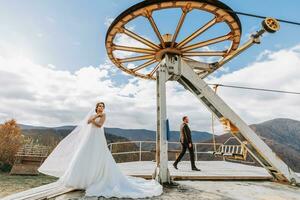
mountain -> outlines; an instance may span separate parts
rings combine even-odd
[[[22,130],[33,129],[45,129],[49,127],[36,126],[28,125],[26,125],[22,124],[18,124]]]
[[[128,139],[129,140],[136,140],[138,141],[142,140],[147,141],[151,141],[156,140],[156,132],[151,130],[141,129],[129,129],[111,128],[105,128],[105,132],[111,134],[124,137]],[[210,139],[212,136],[210,133],[198,131],[192,131],[192,137],[194,142],[198,142]],[[179,131],[170,131],[169,136],[169,140],[172,141],[179,141]]]
[[[278,143],[294,149],[300,153],[300,121],[293,120],[291,119],[282,118],[279,118],[275,119],[258,124],[252,125],[251,128],[263,138],[267,140],[269,140],[274,141]]]
[[[282,118],[279,118],[267,121],[257,124],[249,125],[268,145],[283,161],[295,171],[300,172],[300,121],[290,119]],[[224,143],[232,135],[228,134],[223,134],[225,135],[216,136],[216,142],[220,143]],[[206,142],[212,142],[210,140]]]
[[[49,146],[54,147],[65,137],[75,128],[75,126],[71,126],[51,127],[38,127],[26,125],[20,125],[22,132],[22,133],[25,137],[25,138],[34,143]],[[121,141],[127,141],[129,140],[124,137],[115,135],[109,133],[105,133],[108,144],[109,143]]]
[[[76,127],[72,126],[51,127],[53,128],[45,127],[37,127],[25,125],[20,125],[22,132],[25,137],[25,140],[30,143],[43,145],[48,146],[52,149],[65,137]],[[119,142],[124,141],[156,141],[156,132],[154,131],[143,129],[131,129],[109,128],[105,128],[105,134],[107,143]],[[120,145],[115,145],[113,148],[113,152],[117,152],[136,151],[138,147],[136,143]],[[131,161],[135,161],[139,159],[138,154],[129,154],[125,155],[115,155],[114,158],[117,162]],[[194,143],[195,142],[211,139],[211,134],[204,132],[194,131],[192,134]],[[170,141],[179,141],[179,131],[170,131],[169,137]],[[151,150],[155,149],[155,145],[154,147],[153,144],[143,144],[143,150]],[[150,160],[154,160],[154,153],[153,153],[143,155],[143,159]]]
[[[278,156],[294,170],[300,173],[300,121],[290,119],[282,118],[275,119],[258,124],[252,125],[251,128],[265,141]]]
[[[250,125],[250,126],[276,153],[276,154],[294,170],[300,172],[300,121],[282,118],[278,118],[272,120],[266,121],[262,123]],[[24,125],[20,125],[24,135],[32,137],[36,139],[41,143],[54,145],[70,133],[74,128],[74,126],[65,126],[49,128],[50,127],[39,127]],[[105,128],[105,132],[108,142],[125,141],[127,140],[132,141],[137,141],[142,140],[147,141],[156,139],[156,135],[155,131],[143,129],[132,129],[110,128]],[[210,133],[197,131],[192,131],[193,142],[211,142],[212,135]],[[179,141],[179,131],[170,131],[169,138],[170,141]],[[223,143],[232,135],[229,134],[223,134],[225,135],[216,136],[216,142]]]
[[[22,130],[35,129],[48,129],[63,130],[72,130],[76,127],[72,125],[61,126],[57,127],[50,127],[38,126],[28,125],[22,124],[18,124]]]
[[[131,141],[154,141],[156,138],[156,132],[151,130],[141,129],[132,129],[110,128],[104,128],[106,134],[117,136],[124,138]],[[61,139],[68,135],[75,127],[76,126],[72,126],[50,127],[37,127],[26,125],[20,124],[23,134],[29,136],[43,134],[48,134],[52,133],[57,135],[57,137]],[[192,137],[194,142],[198,142],[210,139],[212,136],[210,133],[198,131],[192,131]],[[170,131],[169,138],[170,141],[179,141],[179,131]]]

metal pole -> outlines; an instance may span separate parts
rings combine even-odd
[[[142,157],[141,153],[142,154],[141,150],[142,142],[140,140],[139,144],[140,142],[139,147],[139,161],[141,161],[141,155]]]
[[[195,160],[198,161],[198,155],[197,148],[197,144],[195,144]]]
[[[160,122],[159,118],[160,120],[160,116],[159,99],[159,74],[157,70],[156,90],[156,94],[157,106],[157,121],[156,138],[156,165],[157,169],[159,167],[160,159]]]
[[[161,65],[158,71],[159,71],[159,94],[160,114],[160,120],[159,118],[160,124],[160,177],[161,183],[164,183],[169,182],[168,165],[168,145],[167,140],[166,121],[166,117],[167,119],[166,112],[166,76],[167,70],[165,65]]]
[[[159,162],[158,166],[156,170],[156,179],[161,183],[169,183],[170,181],[170,176],[168,168],[168,145],[167,141],[166,120],[166,82],[167,68],[165,64],[161,64],[157,72],[157,97],[158,97],[157,101],[158,105],[157,104],[158,114],[157,129],[159,137],[159,160],[156,160]]]

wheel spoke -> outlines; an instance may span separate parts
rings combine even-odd
[[[198,61],[188,57],[183,56],[182,59],[186,61],[195,62],[200,62]]]
[[[172,40],[171,47],[174,47],[174,45],[180,30],[182,26],[184,21],[187,14],[187,10],[183,10],[183,11],[179,20],[174,34]]]
[[[208,71],[212,71],[210,69],[202,67],[196,67],[193,69],[207,72]]]
[[[139,66],[132,69],[130,69],[134,72],[135,72],[144,68],[158,61],[154,60],[156,59],[152,59],[143,64],[139,65]]]
[[[166,0],[160,0],[150,1],[146,3],[142,2],[135,5],[120,14],[109,27],[105,39],[105,46],[109,59],[121,70],[131,75],[150,80],[155,80],[160,69],[160,64],[166,55],[175,55],[180,57],[183,63],[192,69],[202,79],[206,77],[219,68],[218,66],[234,53],[239,47],[241,36],[241,23],[236,13],[226,6],[221,4],[216,3],[212,0],[191,0],[186,1]],[[195,10],[198,17],[197,23],[194,28],[187,26],[191,14],[192,16]],[[124,43],[118,42],[120,35],[128,39]],[[148,28],[146,32],[150,30],[152,36],[143,32],[144,28]],[[163,19],[168,20],[167,24],[160,24]],[[172,29],[170,22],[171,20],[176,21]],[[173,12],[178,14],[176,18],[172,17]],[[130,29],[130,25],[137,26],[135,29]],[[213,60],[207,58],[211,56]],[[223,33],[216,34],[221,31]]]
[[[129,30],[125,28],[123,28],[122,31],[123,33],[136,40],[142,43],[151,48],[156,50],[160,49],[160,47],[152,42],[144,38]]]
[[[199,35],[206,31],[207,30],[215,24],[218,23],[217,20],[216,16],[215,18],[210,21],[200,28],[193,33],[191,35],[187,37],[179,43],[177,43],[179,44],[175,47],[180,48],[182,47],[194,39]]]
[[[148,75],[148,76],[152,77],[154,73],[158,70],[160,63],[158,63]]]
[[[155,50],[145,48],[131,47],[118,45],[114,45],[112,48],[114,49],[112,50],[117,50],[126,51],[139,53],[150,54],[154,54],[155,52]]]
[[[165,48],[165,44],[163,39],[155,22],[153,18],[151,13],[147,12],[146,15],[146,16],[150,23],[156,35],[161,43],[162,47]]]
[[[199,62],[191,58],[187,57],[182,57],[183,60],[190,61],[192,61]]]
[[[207,73],[207,71],[201,71],[196,73],[198,74],[196,75],[201,75]]]
[[[183,52],[184,52],[199,48],[213,44],[218,43],[229,39],[233,36],[232,35],[230,32],[229,34],[215,38],[205,41],[201,42],[188,46],[185,47],[180,50]]]
[[[182,57],[184,61],[185,60],[187,63],[187,64],[195,70],[207,71],[211,71],[212,70],[210,66],[208,65],[210,64],[200,62],[195,60],[188,57]]]
[[[138,56],[129,58],[119,59],[117,60],[122,63],[131,62],[143,60],[153,59],[154,57],[154,55],[145,55],[141,56]]]
[[[186,56],[224,56],[226,53],[226,51],[193,51],[191,52],[185,52],[181,55]]]

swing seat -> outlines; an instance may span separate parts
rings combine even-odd
[[[227,159],[245,160],[246,158],[247,153],[246,150],[241,146],[243,145],[226,145],[224,144],[220,146],[217,151],[213,151],[213,155],[217,157],[223,157]]]
[[[223,153],[221,152],[216,152],[218,151],[214,152],[213,151],[213,155],[218,156],[223,156]]]
[[[241,160],[245,160],[244,156],[241,154],[228,153],[224,153],[226,154],[223,154],[223,157],[226,159]]]
[[[223,153],[218,151],[207,151],[208,154],[211,154],[215,156],[223,156]]]
[[[233,157],[234,156],[233,153],[224,153],[223,156],[226,157]]]

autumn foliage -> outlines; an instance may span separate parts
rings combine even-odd
[[[22,136],[20,127],[19,127],[14,119],[7,121],[3,124],[0,125],[0,163],[8,164],[9,165],[13,165],[14,161],[15,155],[22,144]]]

